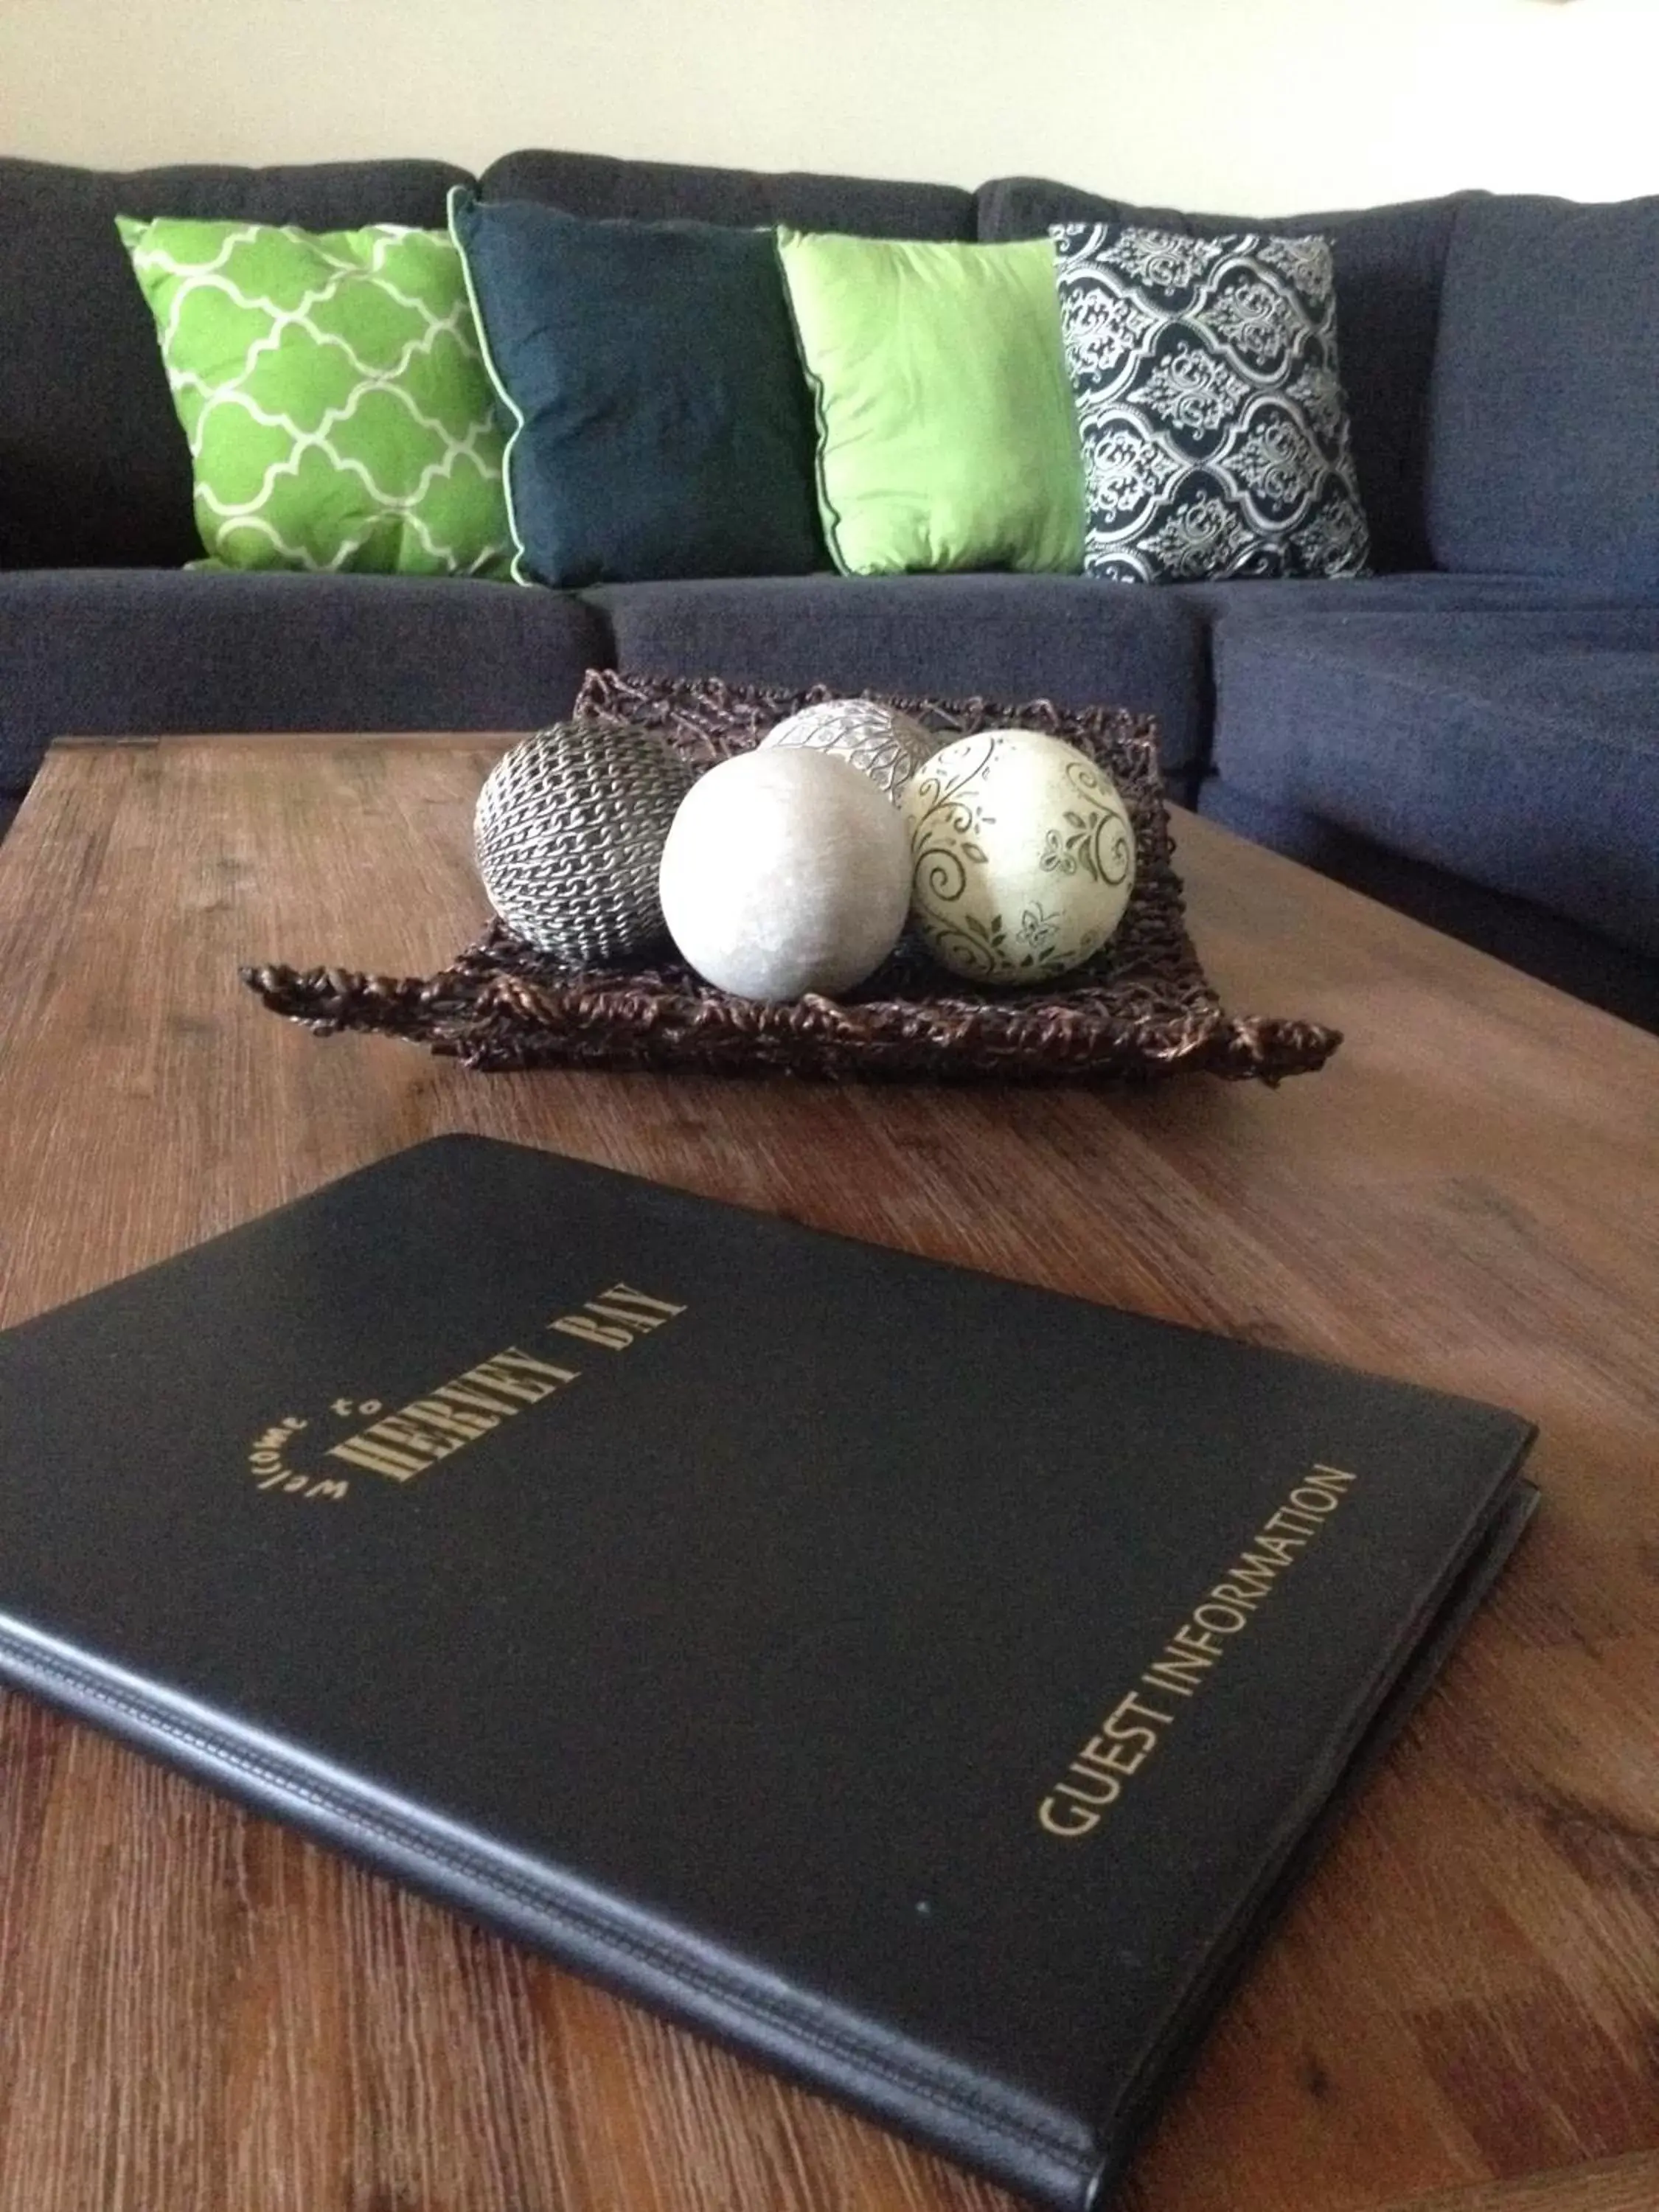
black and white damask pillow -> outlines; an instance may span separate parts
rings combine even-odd
[[[1339,374],[1331,249],[1326,238],[1242,234],[1205,239],[1109,223],[1061,225],[1052,228],[1066,356],[1078,412],[1088,488],[1085,571],[1110,580],[1149,581],[1360,574],[1367,567],[1370,539],[1352,462],[1347,408]]]

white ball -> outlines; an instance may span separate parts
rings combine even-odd
[[[888,798],[896,805],[906,783],[939,744],[939,736],[898,709],[866,698],[852,697],[825,702],[803,709],[775,726],[761,741],[762,749],[796,747],[819,750],[842,759],[876,782]]]
[[[913,846],[913,919],[933,955],[957,974],[983,982],[1033,981],[1063,973],[1092,956],[1116,930],[1133,889],[1136,863],[1133,831],[1122,800],[1109,776],[1080,750],[1044,732],[1003,729],[958,739],[933,754],[907,789],[902,805]]]
[[[902,818],[873,782],[842,761],[815,750],[782,749],[745,752],[712,769],[694,785],[674,817],[663,854],[659,887],[668,929],[685,959],[712,984],[743,997],[781,1001],[813,992],[833,994],[861,982],[891,951],[903,927],[910,889],[910,845]]]

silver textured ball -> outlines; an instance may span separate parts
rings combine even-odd
[[[603,964],[641,952],[663,933],[658,882],[662,852],[674,814],[695,780],[694,772],[662,738],[647,732],[566,721],[538,732],[514,747],[495,764],[480,792],[475,815],[475,848],[484,888],[497,915],[516,934],[574,966]]]
[[[799,747],[820,750],[843,760],[874,781],[895,805],[912,775],[942,742],[939,735],[899,710],[866,698],[848,697],[823,702],[805,708],[775,726],[761,741],[761,749]]]
[[[710,982],[738,996],[764,1000],[790,1000],[809,992],[834,995],[863,981],[893,949],[903,925],[909,896],[910,842],[902,818],[873,783],[840,759],[811,750],[755,750],[725,761],[698,781],[677,814],[663,854],[660,894],[669,930],[685,959]]]

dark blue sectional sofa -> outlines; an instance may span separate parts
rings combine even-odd
[[[1470,192],[1406,206],[1270,220],[1130,207],[1037,179],[1000,179],[972,192],[948,187],[683,167],[526,152],[495,162],[478,181],[486,197],[534,198],[575,211],[994,240],[1037,234],[1055,219],[1123,216],[1188,231],[1321,228],[1334,239],[1342,360],[1377,574],[1363,580],[1145,586],[999,574],[854,580],[835,576],[641,583],[572,594],[482,583],[337,576],[195,575],[189,463],[144,307],[112,228],[114,213],[229,216],[331,228],[384,220],[438,226],[457,168],[421,161],[258,170],[189,167],[120,176],[0,160],[0,815],[9,815],[55,734],[334,728],[526,728],[558,716],[589,665],[792,683],[1118,702],[1159,714],[1171,795],[1652,1027],[1659,1012],[1659,199],[1601,206]]]

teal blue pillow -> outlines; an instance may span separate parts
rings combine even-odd
[[[800,574],[824,565],[817,517],[811,416],[771,234],[683,221],[592,220],[526,202],[482,202],[459,187],[450,196],[450,230],[463,258],[487,363],[509,427],[505,479],[520,580],[566,586],[663,578]]]

